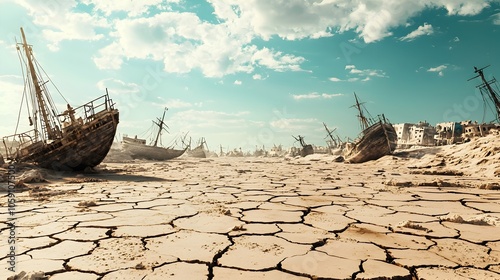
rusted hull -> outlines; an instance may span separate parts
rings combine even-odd
[[[141,159],[163,161],[173,159],[179,157],[184,154],[187,148],[182,150],[150,146],[134,143],[124,141],[123,146],[124,150],[130,153],[131,157],[135,159]]]
[[[64,138],[56,140],[51,143],[40,148],[26,156],[20,156],[17,160],[21,162],[34,162],[40,167],[57,170],[79,171],[88,167],[92,168],[100,164],[110,150],[116,131],[119,120],[119,115],[118,110],[114,109],[101,115],[98,119],[88,122],[79,129],[71,133],[67,134]]]
[[[365,130],[361,139],[355,143],[353,147],[348,151],[345,157],[347,163],[360,163],[381,158],[386,155],[392,154],[396,147],[397,134],[396,134],[395,130],[391,124],[380,121]]]

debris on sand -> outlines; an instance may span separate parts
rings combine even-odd
[[[31,169],[24,172],[19,176],[18,180],[19,182],[32,183],[46,182],[46,180],[44,176],[40,170],[35,169]]]
[[[7,280],[46,280],[50,279],[46,276],[44,272],[30,272],[28,273],[24,271],[21,272],[15,275],[8,277]]]
[[[94,200],[90,200],[88,201],[82,201],[78,203],[78,206],[81,207],[86,207],[97,206],[97,204]]]

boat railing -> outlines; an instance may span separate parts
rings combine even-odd
[[[8,159],[14,159],[18,153],[18,151],[23,149],[36,143],[36,139],[32,136],[37,134],[35,130],[30,130],[28,131],[3,137],[2,140],[5,150]]]
[[[98,113],[113,110],[115,104],[109,96],[110,95],[106,94],[102,96],[101,96],[82,105],[74,109],[75,110],[79,110],[77,109],[83,108],[85,122],[91,121],[95,119],[95,117]]]

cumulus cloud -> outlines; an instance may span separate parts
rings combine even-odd
[[[242,81],[238,80],[236,80],[232,83],[235,85],[242,85]]]
[[[21,0],[15,2],[26,9],[28,14],[33,18],[34,25],[30,25],[25,31],[29,33],[35,33],[42,34],[45,39],[49,41],[49,48],[54,51],[58,51],[60,42],[64,40],[84,40],[93,41],[102,39],[104,35],[96,31],[101,28],[109,28],[110,26],[107,19],[98,16],[98,15],[75,11],[75,7],[79,4],[75,1],[51,1],[48,3],[42,1],[32,0]]]
[[[420,26],[415,30],[405,36],[399,39],[402,41],[412,41],[418,37],[426,35],[430,35],[434,33],[434,31],[432,25],[427,23],[424,23],[424,25]]]
[[[392,29],[407,24],[409,19],[427,9],[445,9],[449,15],[471,16],[477,14],[490,5],[490,0],[431,0],[421,1],[367,0],[349,1],[327,0],[246,0],[205,0],[213,7],[212,19],[202,17],[191,11],[189,1],[169,0],[120,1],[116,0],[75,0],[43,2],[32,0],[20,0],[14,2],[25,8],[33,19],[35,32],[44,36],[52,50],[57,50],[63,40],[109,41],[92,59],[99,69],[119,69],[127,59],[154,60],[163,63],[164,71],[171,73],[187,73],[193,70],[199,70],[207,77],[221,77],[228,74],[243,73],[252,74],[256,68],[267,68],[274,71],[303,71],[302,64],[306,61],[303,57],[267,47],[265,41],[274,38],[289,40],[326,37],[352,30],[366,43],[373,43],[392,35]],[[425,24],[403,38],[407,40],[431,33],[432,25]],[[255,39],[264,39],[264,44],[255,45]],[[496,14],[495,23],[500,22]],[[367,77],[358,77],[362,80]]]
[[[311,92],[313,93],[309,93],[300,95],[292,95],[292,96],[294,100],[311,99],[333,99],[331,98],[342,96],[342,94],[332,94],[322,93],[322,94],[315,92]]]

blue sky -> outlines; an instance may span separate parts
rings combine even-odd
[[[291,135],[303,135],[308,143],[324,146],[325,133],[322,122],[335,129],[342,138],[358,136],[359,129],[353,105],[355,91],[373,116],[383,113],[394,123],[426,121],[432,123],[466,120],[492,121],[492,112],[484,116],[483,103],[475,88],[479,81],[466,81],[474,76],[473,67],[491,65],[485,72],[490,77],[500,73],[500,1],[472,0],[431,0],[401,1],[379,0],[279,0],[210,0],[206,1],[160,0],[129,1],[93,0],[72,1],[0,0],[0,136],[14,133],[22,90],[22,76],[15,48],[15,40],[20,40],[19,27],[24,27],[29,43],[33,45],[38,60],[71,105],[77,106],[103,94],[106,87],[121,113],[117,137],[124,134],[145,136],[152,119],[161,116],[164,106],[169,108],[166,118],[171,134],[163,136],[166,145],[180,134],[188,132],[195,142],[200,137],[205,137],[210,148],[217,151],[220,144],[226,149],[240,148],[250,150],[263,145],[269,149],[274,144],[297,145]],[[51,90],[61,111],[66,104]],[[21,129],[28,129],[24,116]]]

